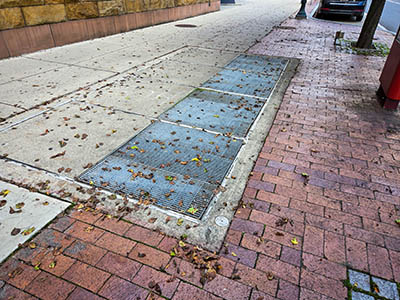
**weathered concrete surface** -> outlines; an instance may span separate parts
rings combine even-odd
[[[61,173],[72,178],[82,172],[89,163],[93,164],[111,152],[145,127],[151,122],[140,116],[134,116],[122,112],[78,102],[72,102],[59,108],[22,123],[12,129],[0,133],[0,140],[1,154],[18,161],[57,173]]]
[[[167,109],[181,100],[194,89],[190,86],[171,84],[166,85],[165,82],[154,80],[151,81],[138,78],[136,74],[123,74],[119,76],[102,82],[90,88],[73,93],[68,97],[72,100],[80,101],[84,103],[94,104],[136,114],[143,115],[149,118],[153,118],[157,117]]]
[[[49,70],[63,67],[64,65],[53,62],[48,62],[35,60],[27,58],[16,58],[6,60],[0,64],[0,84],[2,84],[10,81],[22,79],[26,77],[42,73]]]
[[[16,104],[26,109],[30,109],[36,106],[47,106],[47,102],[60,97],[72,91],[84,86],[92,84],[112,74],[111,72],[90,69],[73,66],[66,66],[60,69],[56,69],[41,73],[16,81],[12,81],[1,85],[2,91],[0,97],[0,102],[6,103],[12,105]]]
[[[11,253],[18,248],[18,245],[23,243],[29,239],[61,212],[65,210],[71,204],[37,193],[33,193],[25,189],[0,181],[0,201],[2,201],[0,208],[0,234],[1,238],[0,257],[0,263]],[[32,232],[28,232],[31,228]]]

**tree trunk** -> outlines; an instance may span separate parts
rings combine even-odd
[[[372,0],[372,2],[368,13],[356,45],[357,48],[372,48],[372,41],[382,13],[386,0]]]

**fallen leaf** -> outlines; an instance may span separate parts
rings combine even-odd
[[[1,196],[5,197],[11,192],[8,190],[2,190],[0,193]]]
[[[231,252],[231,255],[235,257],[237,257],[237,254],[235,252]]]
[[[35,227],[31,227],[31,228],[24,230],[21,234],[25,236],[31,234],[35,229]]]
[[[35,249],[37,246],[35,242],[30,242],[32,243],[28,243],[30,244],[28,245],[30,249]]]
[[[66,151],[65,151],[58,153],[50,157],[50,159],[52,159],[63,156],[65,155]]]
[[[140,258],[142,258],[146,256],[146,254],[144,253],[140,253],[139,251],[138,256]]]
[[[54,261],[50,263],[48,267],[51,269],[55,268],[56,264],[56,261]]]
[[[49,203],[50,202],[46,201],[41,204],[45,206],[49,205]]]
[[[291,241],[291,242],[293,245],[297,245],[298,243],[298,242],[296,238],[292,238]]]
[[[11,206],[9,209],[9,213],[11,214],[20,213],[23,211],[21,210],[14,210]]]
[[[89,233],[93,231],[94,229],[94,227],[93,226],[89,226],[85,228],[85,232],[88,232]]]
[[[67,145],[67,143],[66,142],[61,140],[60,142],[59,140],[59,144],[61,148]]]
[[[6,205],[7,201],[5,200],[1,200],[0,203],[0,207],[2,207]]]
[[[94,165],[92,163],[88,163],[88,164],[82,167],[85,169],[87,169],[92,167]]]
[[[375,293],[379,294],[380,292],[380,290],[378,286],[375,282],[372,282],[372,287]]]
[[[186,244],[182,241],[178,241],[180,242],[178,243],[180,247],[185,247]]]
[[[39,262],[40,263],[36,263],[34,266],[34,270],[38,271],[39,269],[40,271],[40,267],[41,263]]]
[[[302,176],[307,178],[308,176],[309,178],[309,174],[308,174],[304,172],[300,174],[302,175]]]
[[[198,211],[198,209],[193,207],[190,207],[188,210],[189,213],[194,214]]]
[[[172,257],[176,256],[176,253],[175,252],[171,250],[170,253],[171,258]]]
[[[156,218],[151,218],[147,221],[150,223],[156,223],[154,222],[158,219]]]
[[[395,222],[396,224],[400,226],[400,219],[396,219]]]
[[[11,231],[11,235],[14,236],[20,233],[21,229],[17,228],[15,228]]]
[[[43,136],[49,133],[49,130],[47,129],[41,134],[39,135]]]
[[[182,225],[184,220],[180,218],[179,220],[178,218],[177,225],[180,226]]]
[[[16,206],[17,209],[22,209],[20,208],[24,207],[25,203],[23,202],[19,202],[21,203],[17,203]]]

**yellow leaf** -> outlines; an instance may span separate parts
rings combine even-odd
[[[193,158],[190,160],[194,161],[198,161],[200,160],[196,157],[197,158]]]
[[[2,190],[0,193],[0,195],[4,196],[4,197],[8,195],[10,191],[8,190]]]
[[[92,181],[88,182],[91,184],[89,185],[94,185],[94,182]]]
[[[56,262],[54,261],[50,263],[48,267],[51,269],[55,268],[56,264]]]
[[[198,209],[193,207],[190,207],[188,210],[189,213],[194,214],[198,211]]]
[[[231,252],[232,256],[237,257],[237,254],[235,252]]]
[[[40,264],[42,263],[38,262],[40,263],[36,263],[34,267],[34,271],[35,269],[36,271],[40,270]]]
[[[22,202],[18,203],[17,202],[16,207],[17,209],[21,209],[25,204]]]
[[[183,223],[183,219],[178,219],[177,224],[179,226],[181,226]]]
[[[85,228],[85,231],[89,233],[92,231],[93,231],[94,227],[93,226],[89,226]]]
[[[35,227],[31,227],[31,228],[24,230],[21,234],[25,236],[31,234],[35,229]]]
[[[47,201],[43,202],[42,204],[45,206],[49,205],[49,202]]]
[[[185,243],[183,241],[179,241],[179,246],[181,247],[185,247]]]
[[[298,243],[297,239],[296,238],[292,238],[294,239],[291,239],[291,243],[294,245],[297,245]]]
[[[214,115],[215,118],[219,118],[221,116],[217,115]]]
[[[84,206],[81,202],[77,207],[77,209],[81,209],[85,207]]]
[[[29,248],[31,249],[35,249],[37,247],[36,243],[32,242],[30,243],[29,244]]]

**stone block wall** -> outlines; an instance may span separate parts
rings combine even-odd
[[[220,6],[220,0],[0,0],[0,59],[66,44],[123,32],[138,28],[181,19],[219,10]]]
[[[55,23],[71,20],[76,20],[85,19],[108,16],[112,16],[169,8],[200,3],[208,3],[208,0],[0,0],[0,30],[36,25]]]

